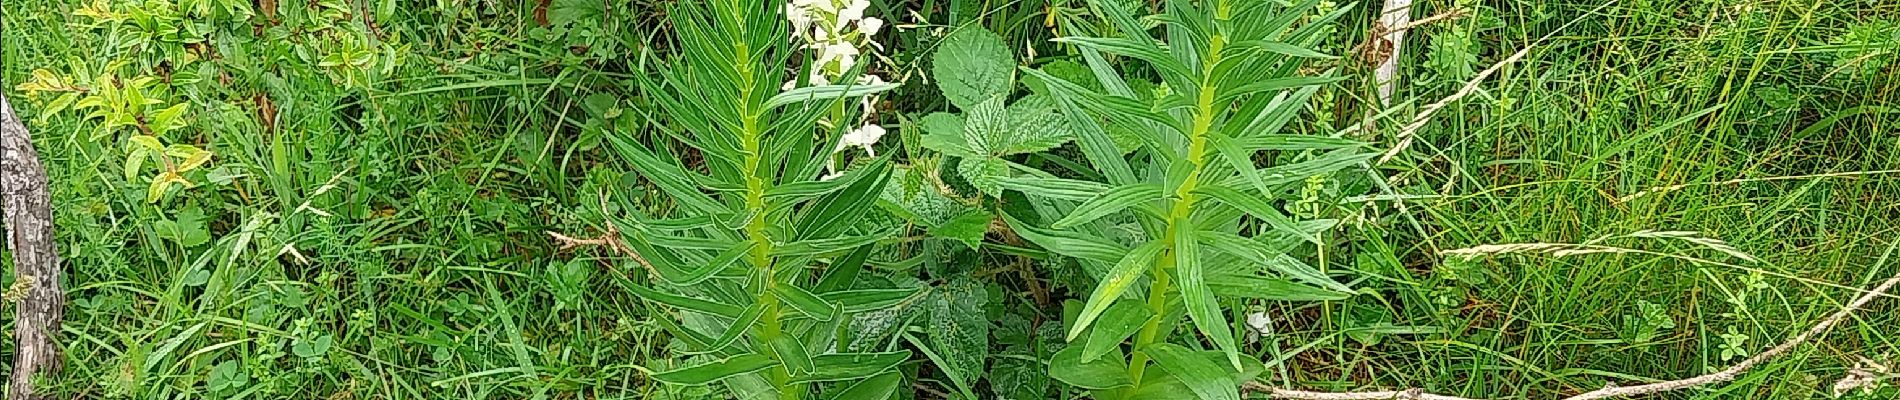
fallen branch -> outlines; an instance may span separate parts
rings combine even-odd
[[[1839,323],[1877,298],[1885,296],[1900,282],[1900,274],[1896,274],[1853,300],[1815,325],[1782,343],[1720,371],[1683,379],[1626,387],[1612,386],[1563,398],[1560,400],[1590,400],[1641,396],[1702,386],[1734,380],[1756,366],[1787,353],[1797,346],[1820,336]],[[1243,385],[1243,391],[1265,393],[1272,398],[1310,400],[1481,400],[1462,397],[1427,393],[1417,388],[1395,391],[1351,392],[1321,392],[1297,390],[1274,387],[1255,382],[1249,382]]]
[[[4,197],[4,212],[9,248],[12,252],[16,282],[21,284],[16,296],[14,342],[16,346],[7,393],[9,399],[41,399],[49,396],[36,395],[33,385],[34,378],[59,371],[62,361],[61,350],[55,338],[64,312],[65,298],[61,287],[62,273],[55,246],[48,177],[32,144],[29,132],[14,112],[4,95],[0,95],[0,197]]]
[[[658,270],[623,241],[618,230],[612,223],[608,223],[605,231],[602,235],[592,238],[577,238],[552,231],[543,231],[548,235],[558,244],[557,250],[565,251],[584,246],[605,246],[615,253],[628,256],[640,264],[653,276],[659,276]],[[608,213],[606,206],[607,197],[606,193],[600,193],[600,206],[603,217]]]

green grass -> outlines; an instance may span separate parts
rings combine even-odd
[[[706,392],[651,384],[642,371],[679,363],[658,320],[675,318],[614,285],[640,268],[600,247],[559,251],[543,231],[585,236],[605,231],[603,212],[670,206],[659,192],[644,192],[600,139],[604,128],[640,129],[647,107],[632,78],[651,71],[648,50],[667,51],[656,2],[610,2],[614,8],[555,30],[537,27],[532,0],[399,2],[339,1],[350,17],[320,16],[305,2],[279,3],[280,33],[250,19],[204,22],[217,57],[197,62],[163,100],[188,103],[190,124],[162,139],[203,147],[217,156],[156,204],[146,202],[148,183],[122,174],[131,127],[96,136],[97,121],[70,111],[45,117],[16,87],[43,68],[68,77],[124,59],[120,72],[155,75],[186,46],[79,26],[78,1],[9,0],[0,41],[5,91],[31,127],[52,179],[56,222],[72,302],[63,336],[69,361],[54,390],[83,398],[703,398]],[[1878,172],[1900,169],[1900,5],[1871,1],[1618,1],[1614,3],[1521,1],[1420,1],[1419,17],[1466,4],[1475,16],[1420,28],[1407,40],[1400,97],[1425,104],[1449,94],[1477,71],[1575,20],[1429,123],[1409,152],[1376,170],[1410,198],[1403,214],[1390,202],[1339,202],[1323,214],[1360,222],[1326,233],[1334,245],[1304,254],[1368,293],[1338,302],[1257,304],[1274,316],[1277,348],[1248,347],[1271,362],[1266,381],[1309,389],[1420,388],[1472,397],[1547,398],[1621,383],[1680,378],[1726,366],[1722,334],[1746,335],[1740,350],[1751,355],[1797,332],[1900,267],[1900,174]],[[1731,383],[1659,397],[1687,399],[1818,399],[1858,356],[1900,362],[1900,299],[1887,298],[1828,335]],[[1761,259],[1752,263],[1677,240],[1619,240],[1617,245],[1724,262],[1725,266],[1651,255],[1497,256],[1460,263],[1436,252],[1485,244],[1531,242],[1576,243],[1643,230],[1700,231]],[[1370,85],[1357,77],[1324,92],[1296,130],[1325,133],[1359,120]],[[1018,44],[1050,38],[1035,2],[956,2],[990,9],[990,24]],[[1375,4],[1358,4],[1322,52],[1345,55],[1361,38]],[[937,38],[915,29],[889,41],[901,70],[918,66]],[[322,67],[322,56],[346,43],[375,49],[369,68]],[[1628,325],[1644,316],[1639,300],[1657,305],[1673,326],[1639,342]],[[920,115],[946,106],[909,84],[894,103],[899,113]],[[1356,177],[1326,183],[1325,199],[1362,194],[1367,183]],[[872,8],[896,22],[924,2],[883,1]],[[1618,197],[1675,184],[1697,184],[1624,202]],[[1389,147],[1395,123],[1367,139]],[[995,274],[1001,288],[1020,287],[1018,274]],[[276,118],[259,119],[258,98],[268,99]],[[1064,49],[1038,44],[1044,58]],[[1892,398],[1892,387],[1865,398]]]

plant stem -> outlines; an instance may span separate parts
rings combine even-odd
[[[743,229],[746,238],[753,243],[750,254],[750,263],[761,276],[758,287],[752,288],[763,310],[756,333],[762,344],[777,342],[783,333],[778,317],[780,305],[774,289],[778,282],[774,261],[770,256],[773,243],[766,233],[767,215],[770,205],[764,197],[766,178],[759,173],[763,158],[763,134],[760,123],[763,111],[754,109],[754,105],[761,103],[752,101],[758,83],[750,59],[750,46],[743,42],[734,42],[735,60],[743,60],[735,63],[741,92],[738,107],[741,113],[742,141],[744,156],[745,203],[750,216]],[[768,378],[778,393],[781,400],[796,400],[803,398],[805,391],[804,385],[791,383],[789,373],[779,354],[768,350],[765,354],[781,364],[768,370]],[[744,15],[735,15],[736,22],[743,26]]]

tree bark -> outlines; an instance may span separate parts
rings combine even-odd
[[[1403,41],[1406,31],[1405,27],[1410,23],[1412,0],[1386,0],[1378,22],[1380,28],[1374,30],[1384,34],[1374,43],[1381,43],[1381,47],[1389,47],[1389,51],[1376,67],[1375,75],[1379,100],[1382,107],[1390,105],[1397,79],[1399,56],[1403,48]]]
[[[0,196],[4,197],[4,214],[9,247],[12,253],[17,286],[26,289],[15,306],[14,356],[6,399],[40,399],[48,396],[35,394],[33,382],[37,377],[49,375],[61,367],[61,351],[55,339],[64,310],[65,300],[61,285],[62,277],[59,257],[55,250],[48,178],[25,126],[15,114],[4,95],[0,95]]]

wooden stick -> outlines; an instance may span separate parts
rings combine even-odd
[[[13,256],[16,279],[30,284],[15,308],[14,338],[16,347],[7,394],[8,399],[40,399],[49,397],[35,394],[33,384],[35,377],[52,373],[60,369],[62,361],[61,349],[55,339],[63,315],[65,303],[59,257],[55,249],[48,177],[26,128],[15,114],[4,95],[0,95],[0,197],[4,197],[4,214],[9,243]]]
[[[1378,95],[1381,107],[1388,106],[1397,81],[1398,63],[1403,47],[1403,39],[1410,26],[1412,0],[1386,0],[1375,31],[1383,31],[1379,48],[1389,46],[1389,51],[1375,69],[1375,78],[1378,85]]]

